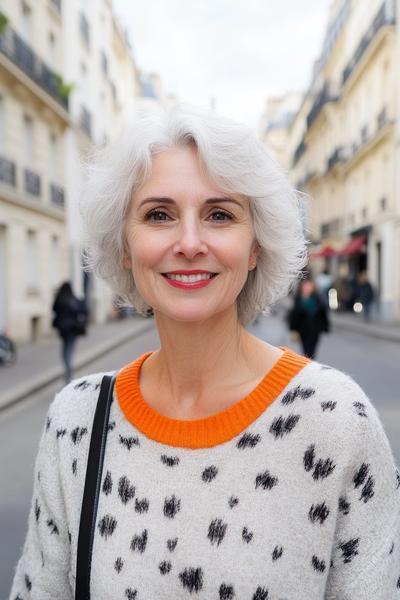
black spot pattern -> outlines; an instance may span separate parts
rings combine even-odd
[[[101,535],[103,537],[107,540],[107,538],[111,536],[114,532],[116,528],[117,524],[117,520],[113,517],[108,514],[99,520],[98,524],[98,528]]]
[[[76,477],[77,471],[77,459],[74,459],[72,463],[72,471],[73,475],[75,475]]]
[[[283,550],[282,546],[275,546],[275,547],[272,553],[272,560],[275,561],[282,557],[283,551]]]
[[[130,547],[132,551],[137,551],[141,553],[145,551],[147,543],[148,535],[147,529],[145,529],[140,535],[136,535],[132,538],[131,542]]]
[[[227,524],[220,519],[215,519],[210,523],[207,537],[208,537],[212,545],[216,543],[218,547],[225,536],[227,528]]]
[[[269,592],[267,588],[262,587],[258,586],[252,598],[252,600],[268,600],[269,596]]]
[[[164,506],[163,513],[164,511],[164,516],[168,518],[174,518],[176,514],[180,511],[181,505],[181,501],[174,496],[176,495],[172,495],[170,498],[166,498],[164,502]]]
[[[315,390],[311,388],[304,388],[299,385],[295,389],[287,391],[280,402],[284,405],[292,404],[297,398],[304,400],[309,398],[315,394]]]
[[[323,411],[328,411],[326,410],[332,411],[336,408],[337,404],[337,402],[335,401],[327,401],[325,402],[321,402],[321,406]]]
[[[397,581],[397,584],[396,585],[397,589],[400,589],[400,575]]]
[[[72,537],[70,532],[68,529],[68,536],[69,544],[73,543],[72,542]]]
[[[354,539],[350,539],[349,541],[339,544],[339,548],[342,552],[342,557],[344,565],[351,562],[354,557],[358,554],[359,538]]]
[[[83,380],[74,385],[74,390],[82,390],[80,391],[86,390],[89,386],[90,388],[90,384],[87,380]]]
[[[326,568],[326,564],[324,560],[320,560],[317,556],[313,555],[312,558],[312,564],[315,570],[315,571],[323,573],[324,572]]]
[[[76,427],[71,433],[70,435],[72,440],[75,445],[80,443],[81,439],[82,441],[83,436],[87,434],[87,429],[86,427],[80,428],[81,427]]]
[[[177,536],[176,538],[170,539],[167,540],[167,547],[170,552],[172,552],[175,550],[178,540]]]
[[[163,575],[168,574],[171,570],[172,566],[170,561],[162,561],[159,565],[159,569],[161,574]]]
[[[239,498],[235,496],[231,496],[228,501],[229,506],[231,509],[236,506],[239,502]]]
[[[323,479],[329,476],[334,470],[336,466],[331,458],[323,459],[319,459],[317,463],[314,463],[315,459],[315,448],[314,443],[308,447],[305,453],[303,459],[304,467],[306,471],[310,471],[314,468],[313,474],[312,475],[314,480]]]
[[[149,503],[148,499],[144,498],[140,500],[139,501],[136,497],[135,502],[135,510],[136,512],[141,514],[142,513],[148,512],[149,508]]]
[[[109,423],[108,422],[107,429],[108,432],[113,431],[113,430],[115,427],[115,421],[113,421]]]
[[[311,522],[316,524],[317,520],[322,525],[329,515],[330,511],[328,507],[326,506],[325,502],[320,503],[322,504],[312,505],[308,515]]]
[[[359,499],[364,501],[366,504],[374,495],[374,491],[375,481],[373,477],[369,474],[370,470],[370,465],[366,463],[363,463],[355,474],[353,478],[354,485],[355,489],[363,485]]]
[[[61,438],[65,436],[67,430],[64,428],[62,429],[57,429],[56,432],[56,437],[58,440],[61,436]]]
[[[47,526],[49,527],[51,535],[52,534],[59,535],[59,531],[57,526],[53,519],[48,519],[47,522]]]
[[[41,510],[41,508],[38,502],[38,499],[35,499],[35,502],[34,511],[37,524],[39,521]]]
[[[250,532],[247,527],[243,527],[242,534],[242,538],[244,542],[248,544],[252,541],[253,537],[253,532]]]
[[[203,586],[203,572],[201,568],[194,568],[190,567],[179,573],[179,578],[181,582],[183,587],[189,591],[190,593],[195,592],[200,592]]]
[[[135,486],[131,485],[129,479],[125,476],[120,478],[118,486],[118,494],[122,502],[126,504],[135,497]]]
[[[103,484],[102,491],[107,495],[109,495],[112,491],[113,484],[112,480],[111,473],[110,471],[107,471]]]
[[[393,553],[395,545],[393,541],[392,542],[391,547],[389,553],[389,555]]]
[[[136,600],[137,596],[137,590],[133,590],[132,588],[127,588],[125,591],[125,595],[127,599],[128,600]]]
[[[180,460],[178,456],[174,456],[174,457],[163,454],[162,456],[161,454],[161,462],[167,466],[171,467],[175,466],[179,464]]]
[[[362,417],[368,417],[366,410],[366,406],[364,403],[357,401],[358,402],[353,402],[353,406],[357,414]]]
[[[271,475],[269,471],[267,470],[262,473],[259,473],[256,478],[255,484],[255,488],[262,487],[262,489],[266,490],[270,490],[275,486],[276,486],[278,482],[278,478]]]
[[[114,564],[114,568],[117,573],[119,574],[121,571],[124,565],[124,562],[121,557],[118,557],[115,562]]]
[[[202,474],[202,479],[203,481],[208,483],[210,482],[217,476],[218,470],[213,464],[212,466],[210,466],[205,469],[204,470]]]
[[[340,497],[339,499],[338,506],[339,511],[342,512],[343,515],[345,515],[349,514],[351,506],[351,503],[347,501],[348,500],[344,497]]]
[[[120,444],[127,448],[130,451],[133,446],[140,446],[140,443],[138,437],[132,437],[134,436],[128,437],[124,437],[126,436],[119,435],[119,440]]]
[[[400,473],[398,469],[396,468],[395,472],[396,476],[396,489],[400,489]]]
[[[231,600],[235,598],[235,594],[233,585],[228,585],[224,583],[223,582],[220,586],[219,591],[219,600]]]
[[[32,587],[32,583],[30,578],[29,577],[26,573],[24,579],[26,587],[28,591],[31,591]]]
[[[279,416],[278,418],[274,419],[270,427],[269,431],[274,435],[276,439],[281,438],[290,433],[294,428],[300,419],[300,415],[291,414],[287,417]]]
[[[252,448],[256,446],[261,440],[261,436],[258,434],[254,434],[247,432],[241,436],[237,443],[237,448],[240,449]]]
[[[47,417],[46,424],[46,433],[50,428],[51,422],[51,418],[49,417]]]

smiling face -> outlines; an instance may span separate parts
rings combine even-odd
[[[247,279],[248,271],[255,267],[258,246],[255,240],[248,199],[223,193],[201,169],[197,153],[193,146],[185,146],[169,149],[153,157],[151,175],[133,196],[126,220],[125,231],[127,246],[124,267],[131,269],[137,289],[145,301],[157,312],[178,321],[192,322],[205,320],[221,312],[234,308],[236,300]]]

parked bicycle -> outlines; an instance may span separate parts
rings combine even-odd
[[[17,355],[17,350],[16,345],[9,336],[7,331],[0,331],[0,365],[5,366],[11,365],[16,361]]]

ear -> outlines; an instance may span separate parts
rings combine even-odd
[[[257,258],[259,255],[261,251],[261,247],[258,242],[259,241],[255,240],[252,247],[249,258],[249,270],[253,270],[256,267],[257,263]]]

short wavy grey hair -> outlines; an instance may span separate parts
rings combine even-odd
[[[213,113],[203,112],[186,105],[180,105],[158,112],[143,114],[126,124],[121,135],[109,145],[93,152],[84,165],[86,178],[80,204],[83,228],[82,244],[86,268],[108,282],[114,292],[126,303],[133,305],[139,313],[144,314],[151,308],[138,293],[131,271],[122,266],[126,245],[124,226],[132,195],[151,173],[152,156],[172,147],[190,144],[195,146],[202,164],[211,178],[223,192],[242,195],[248,198],[253,222],[255,237],[260,247],[256,268],[249,272],[246,282],[237,299],[238,319],[243,326],[251,322],[258,312],[267,313],[271,305],[286,295],[296,281],[307,261],[307,252],[302,215],[304,204],[302,196],[292,187],[286,174],[247,127]]]

